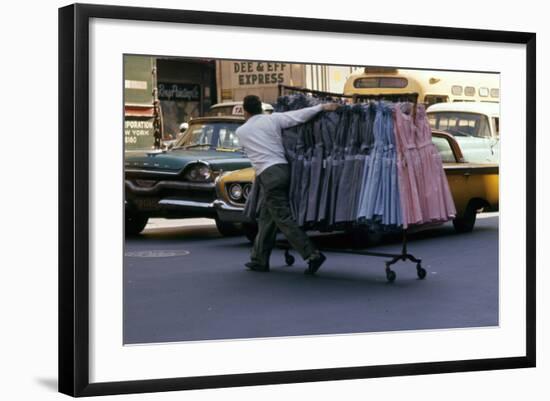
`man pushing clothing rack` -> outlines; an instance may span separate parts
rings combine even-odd
[[[249,158],[256,173],[256,179],[263,194],[263,201],[258,220],[258,232],[255,238],[251,254],[251,260],[245,264],[250,270],[269,272],[269,259],[276,242],[277,228],[281,231],[293,248],[307,261],[308,265],[304,273],[314,275],[326,259],[326,258],[315,246],[306,234],[292,218],[289,201],[290,169],[285,156],[282,140],[282,130],[307,122],[321,111],[335,111],[340,105],[336,103],[328,103],[298,110],[281,113],[263,114],[262,103],[259,97],[254,95],[244,97],[243,104],[245,123],[235,131],[240,143]]]

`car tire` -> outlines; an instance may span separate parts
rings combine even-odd
[[[242,227],[244,234],[248,240],[252,243],[253,243],[255,239],[258,232],[258,225],[255,223],[243,223]]]
[[[219,218],[215,218],[216,226],[218,230],[222,236],[231,236],[242,235],[242,229],[240,224],[236,223],[224,222],[219,219]]]
[[[475,225],[477,213],[477,210],[471,205],[469,205],[466,210],[463,216],[453,219],[453,224],[454,228],[457,233],[467,233],[472,231]]]
[[[126,212],[125,221],[125,232],[126,236],[136,236],[140,234],[143,230],[147,224],[149,216],[143,214],[128,212]]]

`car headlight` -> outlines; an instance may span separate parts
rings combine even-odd
[[[241,185],[237,183],[234,183],[229,186],[229,196],[232,200],[236,201],[240,200],[243,194],[243,190]]]
[[[193,181],[209,181],[212,177],[212,171],[210,167],[206,165],[202,164],[197,164],[192,167],[186,172],[184,177],[188,180]]]

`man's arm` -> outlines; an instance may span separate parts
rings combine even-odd
[[[321,111],[323,110],[328,111],[333,111],[337,109],[340,105],[336,103],[327,103],[297,110],[280,113],[273,113],[272,116],[282,129],[288,128],[304,123],[308,121]]]

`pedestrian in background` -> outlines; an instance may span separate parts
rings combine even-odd
[[[258,230],[251,253],[251,260],[245,264],[250,270],[269,272],[269,259],[276,240],[277,228],[281,231],[291,245],[309,265],[304,274],[314,275],[326,259],[292,217],[289,202],[290,170],[284,151],[282,140],[282,130],[307,122],[321,111],[335,111],[340,105],[336,103],[328,103],[283,113],[263,114],[262,103],[259,97],[254,95],[244,97],[243,104],[245,123],[235,131],[240,142],[252,164],[263,195],[263,202],[258,220]]]

